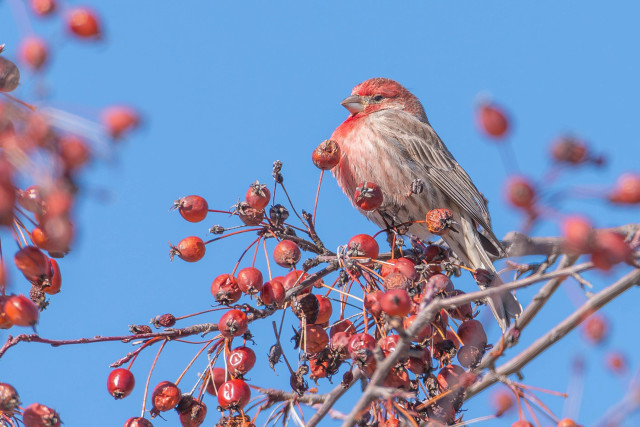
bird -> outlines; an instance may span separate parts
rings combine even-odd
[[[386,229],[392,224],[412,223],[407,231],[423,239],[431,236],[424,220],[429,210],[445,208],[451,210],[455,228],[442,235],[443,240],[467,268],[487,270],[490,274],[490,280],[477,282],[481,289],[502,285],[502,281],[491,260],[504,255],[504,248],[493,232],[486,200],[431,126],[421,103],[416,96],[399,83],[389,78],[371,78],[355,86],[350,95],[340,103],[351,113],[335,130],[330,138],[340,146],[340,158],[332,171],[339,185],[355,207],[381,228]],[[506,331],[512,319],[516,319],[523,309],[511,291],[494,294],[486,299],[502,331]],[[365,182],[375,183],[382,190],[383,202],[376,212],[367,212],[357,207],[354,196],[357,187]],[[414,183],[421,183],[423,191],[410,191]]]

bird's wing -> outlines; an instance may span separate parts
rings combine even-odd
[[[405,151],[406,157],[413,160],[416,166],[423,169],[430,184],[438,188],[470,215],[473,220],[483,228],[489,240],[500,250],[502,245],[492,232],[490,216],[484,199],[464,169],[460,166],[430,125],[401,110],[383,110],[376,113],[375,123],[379,127],[378,132],[387,140],[396,144],[399,149]]]

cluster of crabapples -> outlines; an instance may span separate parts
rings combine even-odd
[[[447,248],[418,241],[402,256],[380,255],[378,242],[371,235],[361,234],[351,237],[346,246],[342,268],[333,286],[326,285],[320,277],[315,281],[308,271],[297,269],[303,254],[313,243],[297,237],[287,225],[288,209],[275,203],[266,214],[271,194],[265,185],[256,182],[248,189],[245,201],[237,204],[233,213],[248,227],[254,227],[259,236],[276,237],[278,241],[270,254],[273,262],[291,271],[283,275],[268,278],[253,265],[216,276],[211,285],[211,294],[218,304],[230,307],[218,320],[218,331],[229,350],[226,354],[226,369],[208,366],[205,377],[206,390],[218,396],[219,408],[245,419],[243,409],[250,397],[250,389],[243,377],[256,363],[255,352],[246,346],[249,322],[267,316],[255,314],[257,309],[247,304],[237,305],[244,295],[254,300],[270,314],[277,310],[290,310],[300,321],[293,340],[295,348],[302,352],[298,369],[290,369],[290,384],[294,392],[302,396],[309,387],[305,377],[317,382],[324,378],[331,379],[345,363],[356,367],[368,378],[373,374],[380,358],[396,350],[402,332],[413,323],[423,301],[465,294],[454,286],[450,278],[456,270]],[[469,368],[476,366],[487,349],[487,337],[481,323],[475,319],[471,302],[440,312],[411,341],[411,353],[389,372],[383,385],[423,395],[423,399],[401,402],[402,407],[412,412],[417,419],[453,422],[462,403],[462,392],[476,380]],[[212,211],[204,198],[193,195],[176,200],[175,207],[186,221],[201,222]],[[191,263],[203,258],[207,243],[197,236],[189,236],[171,248],[171,254]],[[371,211],[381,207],[383,194],[375,183],[365,182],[358,186],[354,202],[362,209]],[[339,147],[334,141],[326,140],[313,153],[313,163],[322,170],[331,169],[340,157]],[[446,209],[435,209],[427,214],[424,222],[434,234],[444,234],[452,224],[451,212]],[[284,351],[278,342],[269,352],[269,364],[276,364]],[[128,393],[133,386],[133,377],[127,369],[112,372],[127,377],[127,391],[114,396],[119,397]],[[371,421],[394,420],[400,411],[385,411],[385,416],[378,412]],[[475,281],[491,281],[490,272],[479,269],[472,272]],[[354,305],[354,300],[359,300],[357,315],[345,317],[345,307]],[[185,420],[181,415],[182,426],[197,426],[204,418]],[[343,375],[343,384],[349,384],[354,376],[349,368]],[[361,287],[363,298],[351,295],[352,287]],[[209,231],[220,235],[227,230],[216,225]],[[233,339],[243,339],[243,345],[231,350]],[[205,403],[189,397],[204,413]],[[178,405],[179,395],[174,388],[172,405]],[[338,301],[328,297],[333,291],[342,296]],[[329,289],[323,295],[316,290]],[[108,384],[121,383],[115,379]]]
[[[91,146],[87,140],[72,132],[58,127],[55,121],[29,108],[13,98],[0,103],[0,226],[5,227],[12,233],[19,247],[14,257],[15,266],[31,284],[29,295],[6,295],[7,276],[4,264],[0,263],[0,328],[6,329],[14,326],[33,326],[38,322],[39,312],[49,304],[45,296],[59,293],[61,286],[61,276],[57,258],[61,258],[68,252],[74,233],[72,217],[76,196],[79,190],[77,176],[92,158]],[[105,129],[114,139],[136,126],[138,120],[135,112],[126,108],[113,107],[104,111]],[[17,88],[20,80],[19,67],[0,54],[0,92],[10,92]],[[20,188],[19,183],[38,183],[30,185]]]
[[[13,426],[18,425],[18,420],[21,420],[25,427],[61,427],[61,422],[60,417],[55,410],[47,406],[38,403],[34,403],[24,408],[20,407],[21,402],[17,391],[12,385],[5,383],[0,383],[0,425],[5,426]]]

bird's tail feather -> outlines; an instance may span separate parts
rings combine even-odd
[[[497,272],[488,254],[484,248],[475,225],[472,220],[463,216],[456,215],[459,224],[457,231],[450,230],[443,238],[457,257],[468,267],[474,269],[481,268],[490,272],[493,276],[491,283],[487,286],[486,284],[478,283],[481,289],[500,286],[503,282]],[[522,307],[513,294],[509,291],[505,291],[500,293],[494,294],[486,299],[487,303],[491,309],[503,332],[509,327],[510,320],[518,317],[522,311]]]

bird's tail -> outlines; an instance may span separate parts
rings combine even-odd
[[[472,220],[463,215],[455,215],[458,223],[454,230],[450,230],[443,238],[457,257],[468,267],[474,269],[482,268],[491,273],[492,277],[490,283],[478,281],[478,284],[482,290],[491,287],[496,287],[502,285],[503,283],[494,266],[487,252],[483,247],[480,235],[475,225]],[[522,313],[522,307],[513,294],[510,291],[506,290],[502,292],[494,294],[485,300],[491,309],[499,325],[503,332],[509,327],[511,319],[517,318]]]

